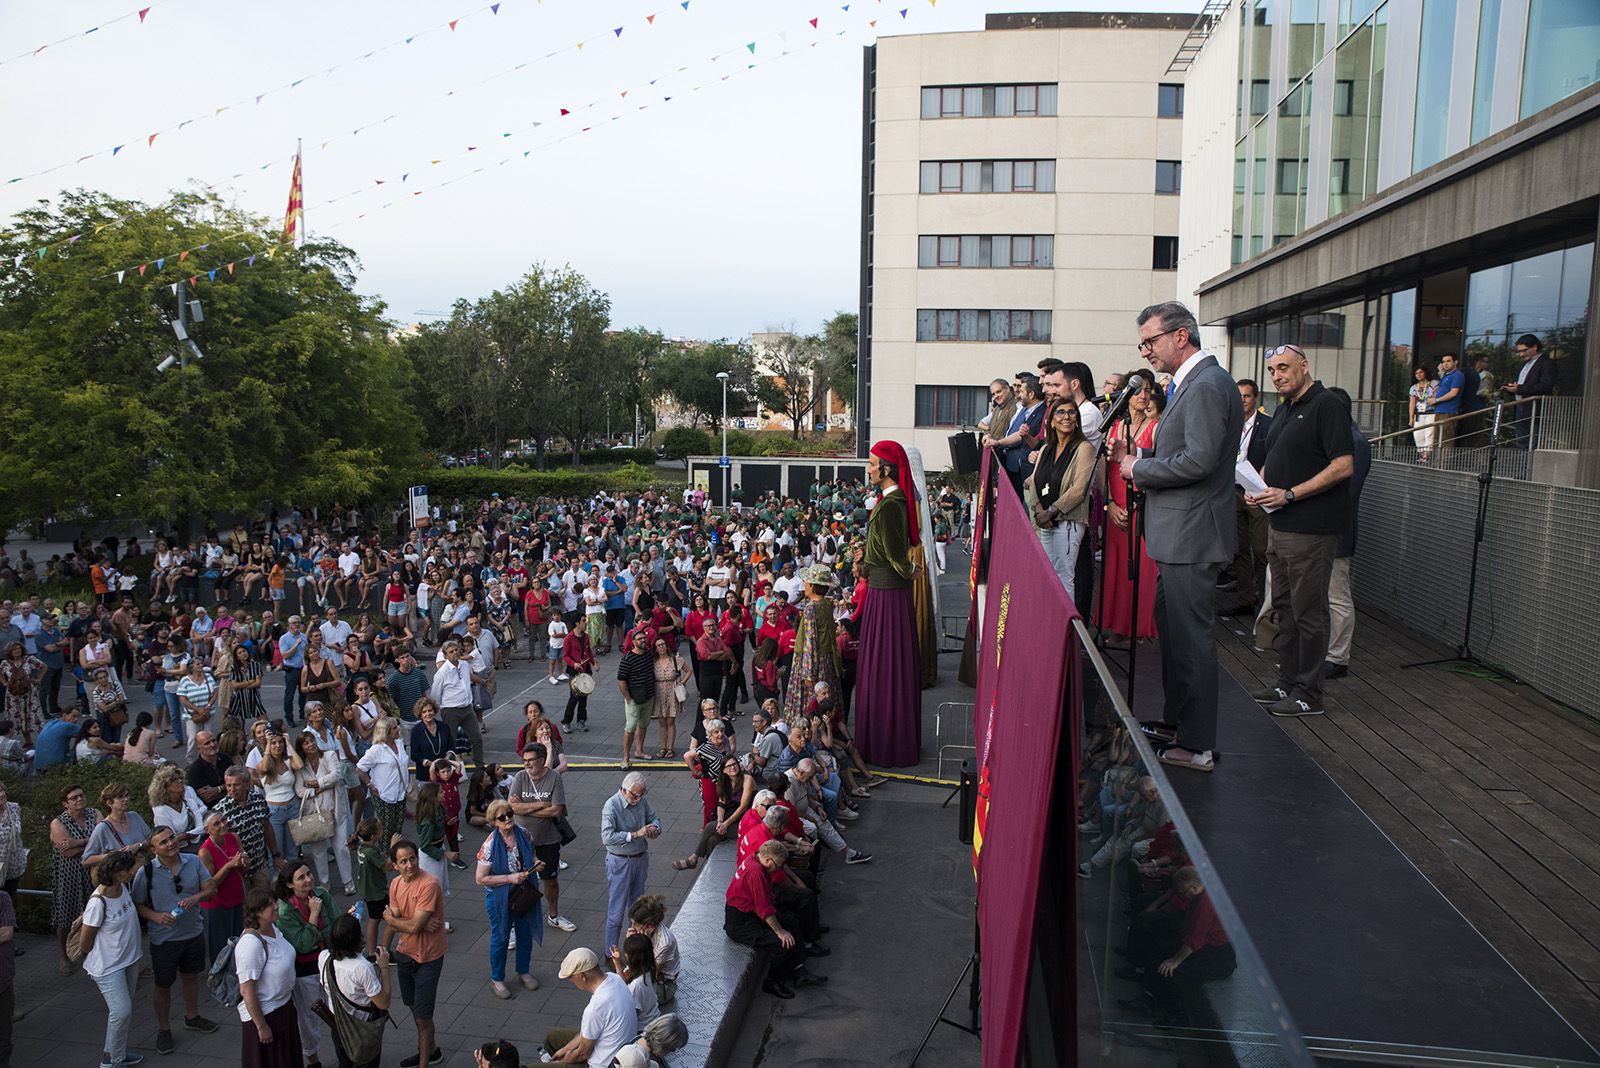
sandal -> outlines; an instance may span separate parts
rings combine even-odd
[[[679,871],[694,869],[697,865],[698,860],[698,856],[694,856],[687,859],[679,859],[672,862],[673,869]]]

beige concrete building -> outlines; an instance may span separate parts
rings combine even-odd
[[[1134,315],[1146,305],[1176,297],[1183,99],[1182,76],[1165,73],[1195,15],[1060,13],[989,15],[985,31],[888,37],[866,50],[864,78],[862,344],[857,415],[862,456],[872,440],[889,437],[920,448],[931,469],[948,465],[948,435],[975,424],[988,407],[987,384],[1050,358],[1087,363],[1097,385],[1107,373],[1136,366]]]

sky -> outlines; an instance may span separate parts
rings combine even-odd
[[[382,299],[398,324],[434,319],[459,298],[474,299],[518,278],[533,264],[570,265],[612,298],[612,323],[696,338],[739,337],[783,323],[809,329],[858,303],[862,48],[878,35],[981,30],[986,12],[1033,10],[1196,11],[1201,0],[1018,4],[979,0],[858,0],[848,5],[818,0],[619,0],[503,0],[493,12],[487,0],[236,0],[33,0],[0,4],[0,219],[66,189],[88,188],[158,204],[178,188],[210,187],[239,208],[282,220],[297,139],[303,142],[305,223],[311,234],[337,238],[359,254],[359,289]]]

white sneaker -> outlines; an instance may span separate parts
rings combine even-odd
[[[569,680],[570,676],[567,672],[562,672],[558,677],[558,681],[565,681]]]
[[[564,871],[568,869],[569,863],[565,860],[561,860],[558,866],[558,870]]]
[[[552,676],[547,678],[550,685],[558,685],[558,679]]]
[[[517,944],[517,939],[515,930],[513,929],[510,933],[507,945],[508,950],[515,949]]]
[[[577,925],[563,916],[549,916],[547,919],[551,925],[563,931],[568,932],[577,930]]]

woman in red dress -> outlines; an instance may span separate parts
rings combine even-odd
[[[1157,566],[1149,556],[1142,539],[1139,544],[1139,602],[1136,616],[1133,601],[1133,587],[1128,568],[1131,518],[1128,508],[1128,484],[1115,470],[1108,473],[1108,517],[1104,550],[1103,595],[1096,597],[1096,626],[1120,637],[1152,638],[1156,636],[1154,616]],[[1144,388],[1130,397],[1127,417],[1116,422],[1109,433],[1126,438],[1138,449],[1153,449],[1156,431],[1166,398],[1149,371],[1142,369],[1135,376],[1144,382]]]

